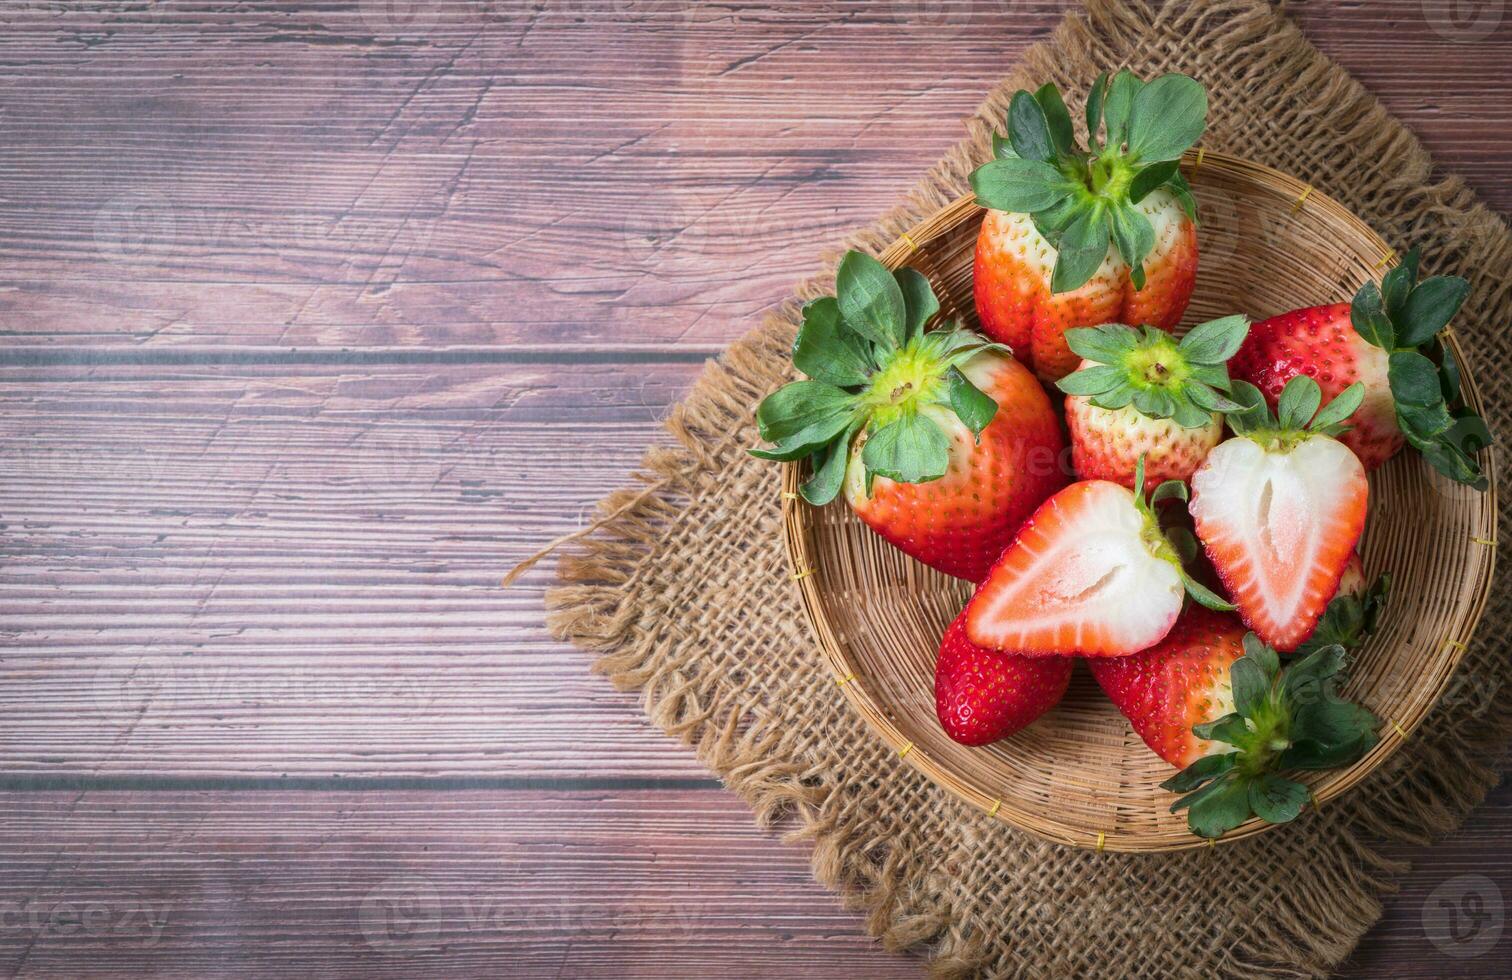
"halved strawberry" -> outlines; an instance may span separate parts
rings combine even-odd
[[[1463,278],[1439,276],[1417,281],[1419,257],[1415,249],[1383,277],[1382,288],[1367,280],[1351,302],[1299,309],[1256,323],[1230,365],[1233,376],[1257,385],[1274,409],[1285,385],[1300,374],[1315,379],[1326,398],[1332,398],[1357,381],[1365,386],[1365,399],[1340,440],[1360,458],[1367,471],[1381,465],[1409,441],[1436,469],[1455,480],[1483,490],[1487,483],[1475,454],[1491,440],[1484,422],[1467,408],[1451,409],[1459,394],[1459,371],[1454,356],[1437,336],[1466,300],[1469,284]]]
[[[1131,486],[1137,461],[1146,458],[1146,490],[1167,479],[1188,480],[1223,435],[1222,412],[1240,408],[1225,396],[1230,384],[1225,362],[1243,342],[1249,320],[1239,314],[1195,326],[1179,341],[1164,331],[1113,324],[1069,330],[1065,336],[1073,352],[1084,358],[1077,371],[1056,383],[1068,395],[1065,406],[1076,472],[1083,479],[1105,479]]]
[[[1322,409],[1319,385],[1303,375],[1291,381],[1281,395],[1277,417],[1270,414],[1259,391],[1244,382],[1233,382],[1234,398],[1248,407],[1227,417],[1238,436],[1215,447],[1192,479],[1191,513],[1197,534],[1245,623],[1267,642],[1282,650],[1293,650],[1311,635],[1337,587],[1364,527],[1369,487],[1360,460],[1332,436],[1344,430],[1342,423],[1360,404],[1364,385],[1355,384]]]
[[[1381,574],[1373,584],[1368,585],[1360,555],[1355,551],[1341,576],[1338,589],[1312,633],[1295,651],[1296,656],[1304,656],[1325,646],[1339,644],[1348,649],[1355,648],[1376,629],[1390,590],[1390,575]]]
[[[974,645],[966,634],[964,612],[949,625],[942,639],[935,673],[936,712],[946,733],[954,740],[965,745],[985,745],[1008,736],[1029,725],[1060,701],[1067,687],[1075,663],[1071,658],[1022,656]]]
[[[1183,771],[1161,785],[1185,794],[1172,805],[1173,812],[1187,807],[1189,829],[1203,837],[1218,837],[1255,815],[1275,824],[1294,819],[1311,796],[1305,786],[1277,774],[1288,769],[1323,769],[1352,764],[1376,744],[1379,721],[1369,711],[1337,697],[1347,656],[1342,645],[1329,645],[1299,659],[1282,672],[1278,654],[1228,615],[1195,608],[1188,610],[1166,638],[1154,648],[1131,656],[1087,662],[1099,684],[1150,748]]]
[[[1116,321],[1175,328],[1190,298],[1197,269],[1195,202],[1177,166],[1181,153],[1199,138],[1205,126],[1207,96],[1199,84],[1185,75],[1169,74],[1144,83],[1126,69],[1111,79],[1103,74],[1090,90],[1086,108],[1089,152],[1076,146],[1070,117],[1056,86],[1015,93],[1007,117],[1007,139],[994,137],[994,160],[971,174],[972,189],[987,209],[978,238],[973,285],[981,328],[989,336],[1006,344],[1041,378],[1051,382],[1074,370],[1079,360],[1068,348],[1063,334],[1069,328]]]
[[[796,381],[767,396],[756,412],[760,434],[775,446],[750,451],[759,458],[777,460],[811,459],[813,475],[800,489],[804,498],[816,506],[828,503],[842,491],[861,520],[902,551],[950,575],[980,582],[1025,517],[1067,480],[1059,458],[1064,442],[1053,408],[1040,383],[1003,348],[952,324],[925,331],[940,307],[925,276],[910,268],[890,272],[879,261],[853,250],[841,261],[836,295],[808,303],[794,349],[794,364],[811,379]]]
[[[1186,575],[1178,550],[1161,530],[1152,506],[1164,497],[1186,497],[1186,487],[1175,480],[1161,485],[1150,498],[1108,481],[1085,481],[1071,485],[1046,501],[1025,523],[967,606],[967,634],[975,644],[1027,655],[1123,656],[1149,647],[1166,635],[1179,615],[1186,594],[1215,608],[1233,608]],[[1143,461],[1137,471],[1138,486],[1143,486]]]

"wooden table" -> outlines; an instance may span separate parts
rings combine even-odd
[[[0,330],[0,522],[5,550],[0,595],[0,969],[12,975],[285,973],[306,975],[561,974],[918,975],[922,961],[885,952],[809,877],[806,853],[756,829],[742,805],[541,625],[549,565],[503,593],[499,573],[551,537],[580,526],[597,498],[623,482],[700,366],[814,267],[816,251],[876,215],[961,133],[958,122],[1022,48],[1051,30],[1065,4],[1027,0],[793,5],[636,2],[277,3],[7,0],[0,8]],[[1421,134],[1441,161],[1505,213],[1512,205],[1512,27],[1446,19],[1438,0],[1292,5],[1308,32]],[[1350,972],[1412,977],[1504,974],[1509,939],[1488,956],[1455,960],[1426,940],[1420,919],[1440,883],[1473,870],[1511,889],[1512,791],[1501,790],[1409,876]]]

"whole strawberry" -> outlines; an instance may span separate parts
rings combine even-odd
[[[1069,658],[1051,657],[1031,658],[977,646],[966,636],[964,613],[952,622],[942,638],[935,673],[936,712],[945,731],[954,741],[967,745],[984,745],[1006,737],[1029,725],[1060,701],[1068,685],[1075,661]]]
[[[1230,615],[1192,607],[1158,646],[1128,657],[1087,661],[1098,683],[1154,752],[1183,771],[1161,785],[1165,789],[1185,794],[1172,805],[1172,812],[1187,808],[1189,828],[1201,837],[1218,837],[1256,815],[1274,824],[1293,820],[1312,796],[1305,786],[1278,774],[1287,770],[1315,770],[1350,765],[1376,745],[1379,722],[1368,710],[1339,698],[1347,652],[1337,643],[1300,657],[1283,671],[1277,654]]]
[[[1007,139],[994,138],[995,159],[974,171],[970,180],[979,202],[988,208],[979,233],[974,266],[975,299],[982,332],[1007,345],[1042,379],[1053,382],[1074,370],[1080,360],[1066,345],[1066,329],[1109,322],[1148,324],[1168,330],[1176,326],[1190,299],[1197,268],[1195,201],[1178,168],[1179,156],[1203,134],[1208,100],[1200,84],[1185,75],[1169,74],[1144,83],[1127,70],[1097,79],[1086,100],[1088,150],[1076,145],[1070,117],[1059,90],[1051,83],[1033,93],[1017,91],[1007,114]]]
[[[1361,287],[1352,302],[1299,309],[1256,323],[1229,366],[1234,376],[1258,387],[1274,409],[1287,382],[1303,374],[1315,380],[1328,399],[1356,383],[1365,385],[1365,398],[1340,440],[1358,456],[1367,470],[1377,468],[1409,442],[1436,468],[1454,480],[1483,490],[1487,483],[1475,453],[1491,441],[1484,422],[1467,409],[1451,409],[1459,394],[1458,365],[1437,336],[1464,303],[1469,284],[1459,277],[1433,277],[1417,282],[1419,256],[1415,249],[1383,277],[1382,288],[1370,280]]]
[[[794,349],[794,364],[811,379],[790,383],[767,397],[756,411],[760,436],[776,445],[751,454],[771,460],[811,459],[813,474],[800,489],[805,500],[820,506],[843,492],[862,521],[905,553],[950,575],[978,582],[1013,536],[1025,516],[1067,481],[1058,459],[1064,443],[1050,400],[1032,375],[999,346],[974,333],[952,326],[925,331],[940,307],[924,275],[906,267],[893,274],[874,259],[853,250],[841,261],[836,295],[808,303]]]
[[[1065,336],[1073,352],[1083,358],[1080,369],[1057,382],[1066,395],[1065,407],[1076,474],[1083,479],[1104,479],[1132,486],[1136,464],[1142,456],[1146,466],[1146,491],[1169,479],[1187,481],[1223,436],[1222,412],[1240,408],[1225,395],[1230,385],[1225,363],[1242,344],[1249,321],[1237,315],[1197,325],[1179,341],[1166,332],[1148,326],[1141,329],[1115,324],[1069,330]]]
[[[1343,423],[1360,404],[1364,386],[1356,383],[1322,408],[1318,384],[1301,375],[1286,385],[1273,416],[1255,387],[1236,380],[1233,397],[1247,407],[1227,416],[1237,436],[1214,448],[1192,479],[1190,512],[1197,535],[1245,623],[1266,642],[1282,650],[1293,650],[1310,636],[1338,587],[1364,526],[1369,488],[1361,462],[1334,437],[1344,431]]]

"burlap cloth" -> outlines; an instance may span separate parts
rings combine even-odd
[[[927,944],[937,973],[1042,976],[1287,976],[1325,974],[1345,957],[1381,913],[1380,897],[1403,867],[1380,851],[1388,840],[1422,841],[1456,826],[1492,785],[1512,721],[1506,697],[1453,697],[1440,705],[1404,748],[1367,783],[1288,828],[1222,847],[1151,856],[1100,854],[1049,844],[1006,827],[933,786],[871,733],[843,699],[808,632],[780,541],[779,468],[742,452],[757,441],[751,414],[760,397],[785,381],[798,301],[833,287],[834,257],[763,325],[714,362],[667,422],[678,446],[647,451],[644,481],[603,501],[604,522],[562,566],[563,584],[548,595],[554,632],[602,655],[596,666],[622,688],[640,690],[653,722],[696,747],[699,757],[767,821],[787,821],[794,838],[811,842],[816,877],[866,914],[868,928],[895,949]],[[1474,289],[1456,328],[1487,397],[1492,430],[1512,433],[1508,399],[1512,248],[1507,226],[1456,178],[1436,174],[1420,142],[1268,3],[1095,0],[1063,22],[980,107],[961,142],[892,213],[844,244],[874,250],[966,189],[971,167],[988,158],[989,125],[1001,119],[1012,91],[1051,79],[1080,98],[1099,69],[1128,65],[1143,76],[1178,69],[1204,81],[1212,100],[1204,146],[1234,152],[1297,175],[1346,204],[1398,248],[1422,244],[1430,272],[1466,275]],[[1512,603],[1499,585],[1462,671],[1476,691],[1501,693],[1512,679],[1506,640]]]

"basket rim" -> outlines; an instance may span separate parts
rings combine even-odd
[[[1016,815],[1013,807],[958,778],[950,768],[915,746],[889,718],[864,685],[855,683],[856,669],[824,617],[810,527],[797,518],[804,505],[797,492],[802,479],[802,460],[784,464],[781,499],[785,545],[805,615],[842,694],[872,730],[909,765],[948,792],[1000,821],[1045,840],[1086,849],[1127,853],[1163,853],[1236,842],[1277,827],[1255,817],[1214,841],[1193,835],[1097,833],[1093,838],[1070,832],[1056,833]],[[1496,570],[1494,515],[1489,528],[1490,556],[1473,591],[1468,612],[1436,650],[1440,677],[1422,709],[1409,719],[1384,719],[1380,742],[1354,765],[1334,773],[1315,795],[1319,807],[1356,786],[1400,749],[1444,694],[1486,609]],[[1286,172],[1234,155],[1197,149],[1186,152],[1180,164],[1189,179],[1205,167],[1268,182],[1294,198],[1293,209],[1320,208],[1352,228],[1366,242],[1375,246],[1380,258],[1371,274],[1378,277],[1388,271],[1399,256],[1368,224],[1331,197]],[[880,252],[879,261],[894,270],[929,242],[985,210],[968,192],[917,222]],[[1461,398],[1478,414],[1484,414],[1483,401],[1471,367],[1450,325],[1439,335],[1461,365]],[[1497,514],[1497,477],[1492,446],[1482,449],[1489,484],[1484,493],[1488,514]]]

